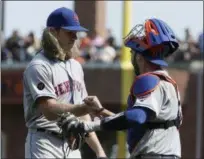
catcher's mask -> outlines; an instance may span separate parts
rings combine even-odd
[[[179,45],[175,35],[171,28],[163,21],[158,19],[152,18],[154,19],[150,19],[146,20],[144,24],[139,24],[134,27],[124,39],[124,42],[125,46],[131,48],[136,53],[138,53],[145,57],[145,59],[154,64],[162,66],[168,66],[168,65],[164,59],[166,57],[167,57],[173,53],[178,49]]]

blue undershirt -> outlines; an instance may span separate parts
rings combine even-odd
[[[126,111],[115,115],[115,117],[108,117],[102,120],[101,125],[102,129],[107,130],[114,130],[112,131],[119,130],[128,130],[128,136],[127,140],[129,147],[129,151],[131,152],[136,143],[142,138],[145,133],[146,129],[144,128],[144,124],[151,118],[155,116],[155,112],[148,108],[142,107],[132,107]]]

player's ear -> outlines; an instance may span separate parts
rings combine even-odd
[[[56,38],[58,36],[60,29],[51,27],[48,28],[48,29],[50,33],[52,33]]]

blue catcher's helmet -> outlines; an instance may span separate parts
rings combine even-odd
[[[134,27],[124,39],[125,40],[124,42],[125,46],[131,48],[131,49],[145,57],[145,59],[146,59],[152,63],[163,66],[168,66],[168,65],[164,60],[164,58],[170,55],[178,49],[179,45],[175,35],[171,28],[163,21],[158,19],[152,18],[154,19],[149,19],[145,21],[144,26],[143,24],[139,24]]]

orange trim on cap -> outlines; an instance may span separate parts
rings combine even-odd
[[[160,34],[159,33],[156,26],[151,20],[147,20],[145,23],[145,29],[146,33],[150,33],[151,32],[155,34],[156,35]]]
[[[155,25],[151,20],[147,20],[145,23],[145,30],[146,38],[149,48],[151,43],[150,40],[150,34],[148,33],[154,33],[152,34],[158,35],[159,33],[156,26]],[[152,50],[153,52],[153,57],[156,51]]]

